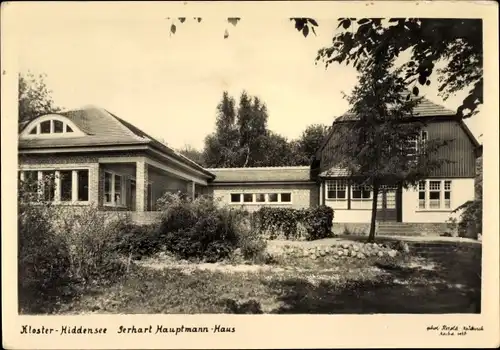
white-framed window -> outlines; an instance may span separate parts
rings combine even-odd
[[[372,193],[371,189],[367,186],[357,185],[359,184],[353,184],[351,187],[351,196],[352,200],[369,201],[370,201],[372,197]]]
[[[451,209],[452,180],[425,180],[419,182],[418,187],[418,208],[422,210],[438,210]]]
[[[425,181],[420,181],[418,185],[419,204],[419,209],[425,209],[426,207],[426,190],[427,182]]]
[[[59,134],[72,133],[74,132],[70,125],[62,120],[56,119],[52,119],[48,120],[45,120],[31,127],[28,133],[29,135],[52,134]]]
[[[89,198],[89,169],[63,169],[59,170],[51,169],[45,169],[43,170],[20,170],[20,180],[26,185],[24,188],[33,199],[50,202],[88,202]]]
[[[336,201],[346,201],[347,199],[347,180],[329,180],[327,181],[326,182],[326,199]]]
[[[54,115],[49,115],[38,118],[32,121],[21,134],[21,138],[31,139],[34,138],[43,138],[66,137],[76,137],[85,135],[73,122],[64,116],[53,114]]]
[[[409,143],[409,147],[408,154],[409,157],[414,157],[420,154],[425,151],[426,144],[428,139],[428,132],[424,130],[422,130],[419,137],[412,138]]]
[[[125,206],[126,203],[125,198],[125,185],[124,176],[120,174],[109,171],[104,171],[104,204],[108,206]]]
[[[292,192],[277,192],[275,193],[230,193],[230,203],[235,204],[254,204],[277,203],[292,203]]]

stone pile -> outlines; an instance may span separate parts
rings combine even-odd
[[[288,246],[283,248],[282,255],[289,256],[306,258],[315,260],[320,258],[329,257],[336,259],[343,259],[347,258],[354,259],[363,259],[374,256],[383,257],[385,256],[394,257],[398,254],[398,251],[379,243],[359,243],[355,242],[353,243],[348,243],[336,244],[329,246],[305,247],[300,247]]]

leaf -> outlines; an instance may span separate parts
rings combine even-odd
[[[425,84],[427,79],[426,78],[425,76],[421,75],[418,78],[418,82],[422,85],[424,85]]]
[[[238,22],[241,18],[235,17],[230,17],[228,18],[227,19],[228,23],[233,24],[231,25],[236,26]]]
[[[415,66],[415,62],[414,61],[410,61],[408,64],[408,67],[412,67]]]
[[[173,34],[177,33],[176,32],[176,28],[175,24],[172,24],[170,28],[170,32]]]
[[[360,26],[361,25],[369,22],[370,20],[366,18],[364,18],[360,20],[357,22]]]
[[[315,31],[315,28],[313,27],[311,27],[311,29],[315,36],[317,35]]]
[[[185,17],[180,17],[177,19],[181,22],[179,23],[184,23],[186,19]]]
[[[229,33],[227,29],[225,29],[224,35],[224,39],[227,39],[229,35]]]
[[[310,23],[314,26],[318,26],[318,23],[316,22],[317,21],[311,18],[309,18],[308,21]]]
[[[429,81],[431,80],[427,80],[426,83],[427,86],[429,86],[431,82]]]
[[[419,88],[416,86],[414,86],[412,91],[414,95],[418,96],[419,92]]]
[[[309,35],[309,30],[308,26],[304,26],[303,31],[302,30],[304,37],[307,37],[308,33]]]
[[[347,19],[345,20],[344,20],[342,24],[344,29],[348,29],[349,28],[351,24],[351,20]]]

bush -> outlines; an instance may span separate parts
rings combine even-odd
[[[246,215],[238,210],[218,207],[216,202],[211,197],[200,197],[194,200],[186,199],[177,195],[167,194],[158,202],[165,203],[160,208],[163,212],[159,228],[160,242],[171,252],[184,259],[199,259],[211,262],[217,261],[228,257],[236,247],[238,239],[237,234],[238,224]]]
[[[61,237],[70,253],[70,273],[72,278],[87,283],[97,283],[110,282],[123,274],[125,267],[120,261],[116,248],[116,244],[122,224],[119,217],[110,212],[102,213],[95,206],[83,207],[61,207],[54,209],[53,225],[57,234]]]
[[[458,225],[459,235],[463,237],[464,236],[469,236],[472,234],[476,239],[478,236],[478,234],[482,233],[482,200],[473,200],[475,201],[470,201],[457,208],[454,212],[459,212],[457,211],[463,210],[460,215]]]
[[[302,236],[299,228],[303,227],[306,232],[306,240],[312,240],[330,237],[332,236],[332,229],[334,212],[330,207],[322,206],[304,209],[283,208],[263,207],[254,213],[253,219],[258,223],[254,225],[262,234],[269,234],[270,238],[273,239],[281,235],[286,239],[298,239]]]
[[[246,260],[259,263],[265,262],[267,258],[266,254],[267,242],[261,234],[256,230],[254,230],[249,219],[248,218],[241,221],[237,227],[237,234],[238,238],[237,245],[241,252],[242,257]]]
[[[161,250],[161,244],[157,225],[152,224],[150,225],[139,225],[127,222],[124,222],[119,228],[119,234],[116,241],[115,248],[118,253],[128,256],[134,259],[140,259],[144,256],[150,256]]]
[[[28,205],[20,202],[18,208],[18,283],[19,311],[23,313],[36,313],[49,311],[50,307],[57,302],[65,286],[69,280],[70,262],[70,255],[69,250],[62,238],[54,233],[48,221],[48,208],[41,205]]]

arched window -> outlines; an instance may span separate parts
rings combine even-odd
[[[61,116],[53,115],[48,115],[36,120],[32,121],[22,134],[21,136],[27,138],[50,137],[71,137],[82,136],[85,134],[79,130],[73,122],[66,118]]]

